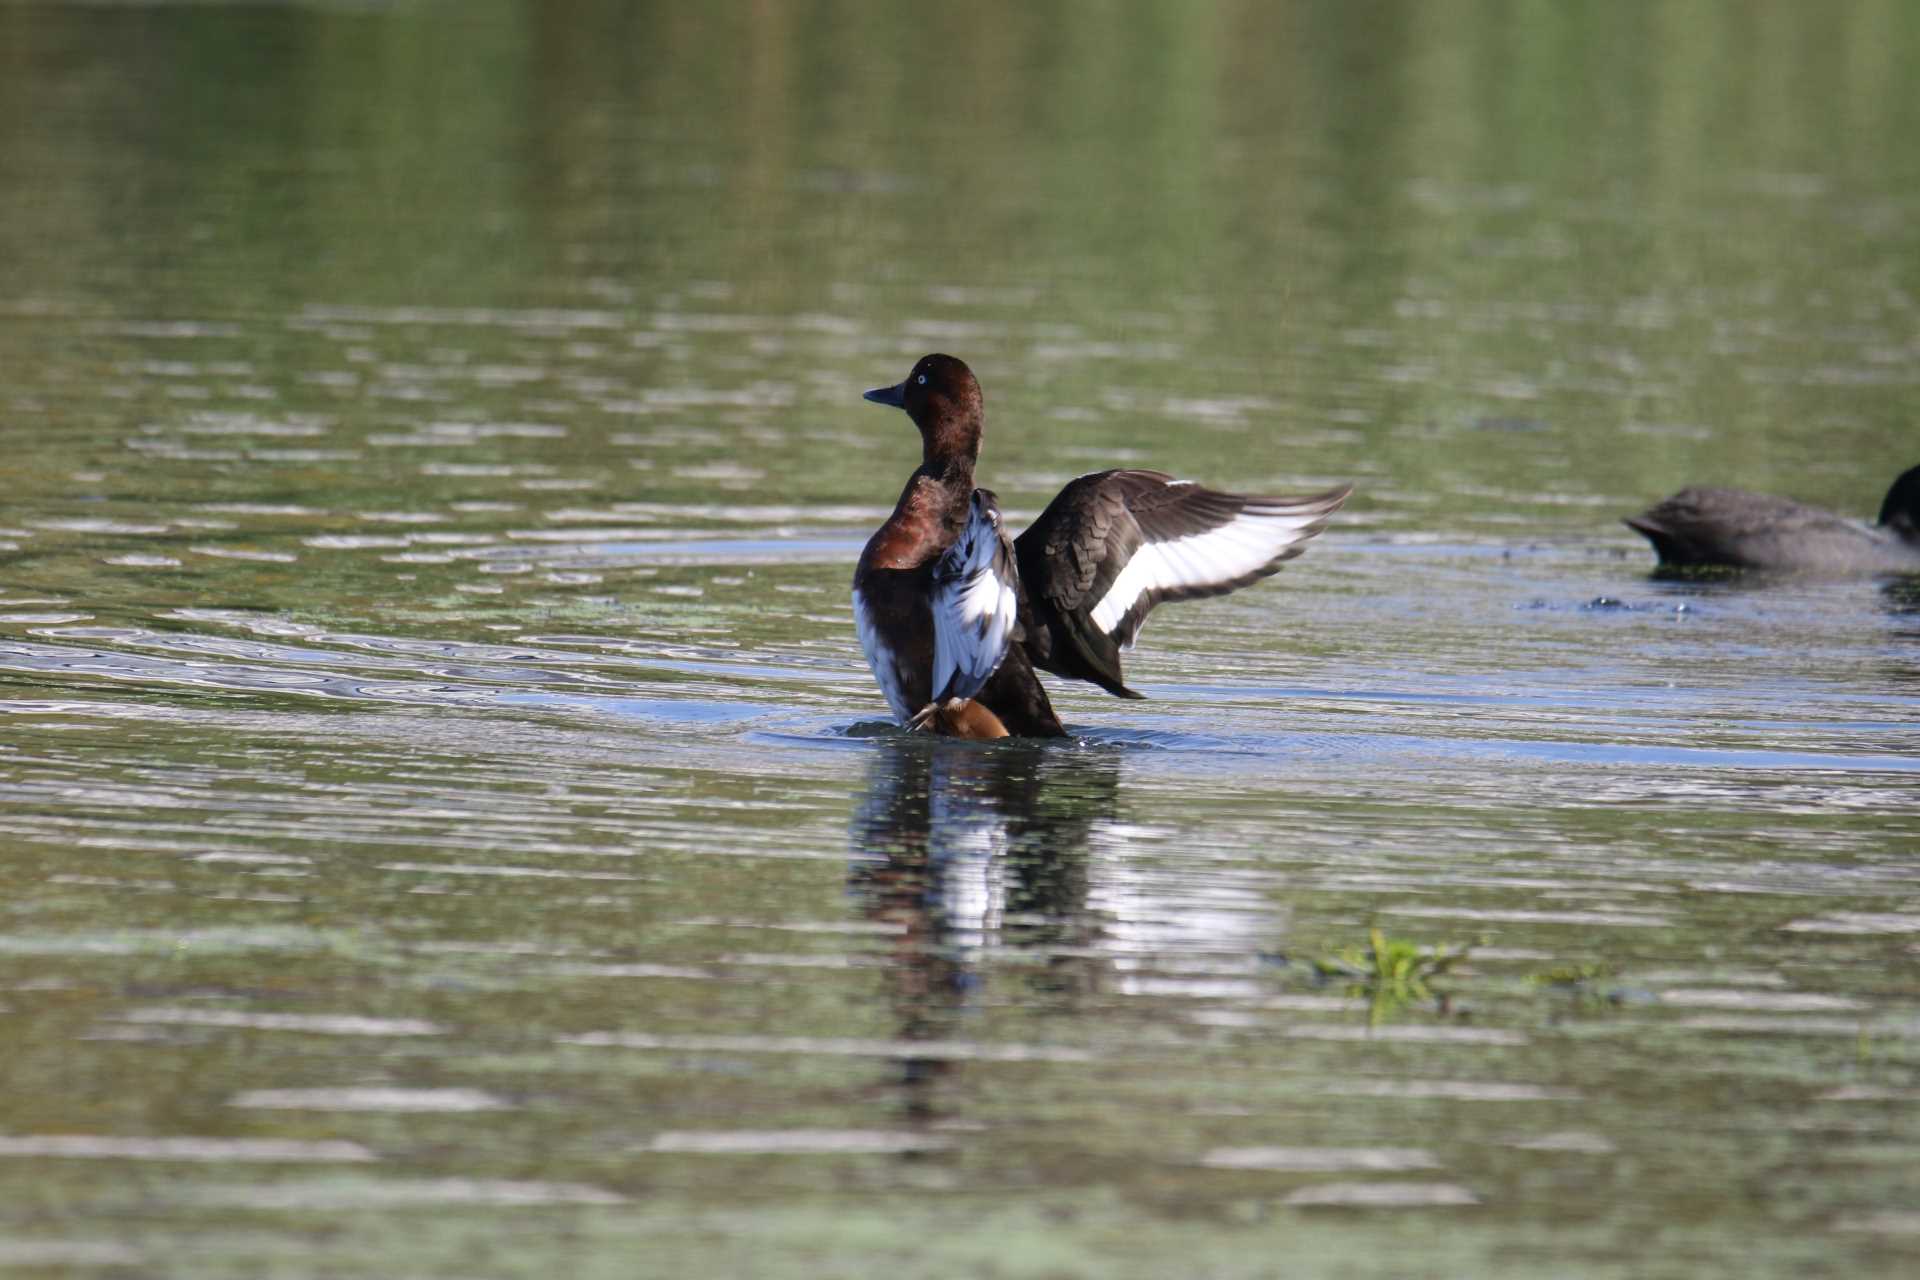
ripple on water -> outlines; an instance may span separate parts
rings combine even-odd
[[[1878,935],[1920,933],[1920,913],[1839,911],[1819,916],[1792,920],[1779,927],[1785,932],[1848,935]]]
[[[310,1179],[276,1182],[270,1185],[194,1186],[181,1195],[189,1203],[221,1208],[303,1213],[354,1211],[399,1212],[466,1207],[612,1206],[626,1203],[626,1197],[610,1190],[578,1183],[457,1178],[420,1179],[385,1179],[321,1180]]]
[[[1399,1210],[1428,1207],[1465,1207],[1481,1204],[1481,1198],[1466,1187],[1450,1183],[1396,1182],[1348,1183],[1344,1182],[1312,1186],[1292,1192],[1281,1203],[1290,1207],[1377,1208]]]
[[[440,1036],[448,1029],[425,1020],[341,1014],[306,1014],[259,1012],[225,1009],[158,1006],[134,1009],[115,1016],[115,1020],[126,1023],[293,1032],[334,1036],[403,1037]]]
[[[51,1267],[129,1267],[141,1264],[147,1255],[127,1244],[97,1241],[16,1238],[0,1240],[0,1266],[28,1268]]]
[[[129,1137],[48,1134],[42,1135],[0,1136],[0,1157],[121,1160],[205,1163],[372,1163],[379,1157],[359,1143],[337,1140],[309,1141],[264,1138],[176,1137]]]
[[[339,1087],[304,1089],[260,1089],[244,1091],[227,1100],[229,1106],[245,1109],[420,1113],[435,1114],[474,1113],[510,1109],[514,1104],[478,1089],[457,1088]]]
[[[360,940],[351,933],[309,929],[298,926],[259,925],[255,926],[166,928],[128,928],[99,932],[58,932],[0,934],[0,955],[130,955],[175,954],[189,950],[199,957],[249,953],[296,953],[358,950]]]
[[[1476,1081],[1470,1080],[1372,1079],[1360,1078],[1322,1083],[1317,1088],[1318,1092],[1331,1095],[1416,1100],[1439,1100],[1485,1102],[1545,1102],[1578,1100],[1581,1096],[1577,1090],[1517,1082]]]
[[[1201,1157],[1199,1163],[1207,1167],[1297,1173],[1363,1172],[1398,1172],[1440,1168],[1440,1162],[1431,1152],[1413,1148],[1317,1148],[1254,1146],[1213,1148]]]
[[[944,1135],[913,1131],[816,1129],[752,1130],[671,1130],[657,1134],[638,1149],[649,1152],[712,1155],[786,1155],[790,1156],[893,1155],[946,1151],[955,1145],[954,1139]]]
[[[897,1041],[834,1037],[598,1032],[558,1036],[557,1043],[568,1045],[690,1052],[737,1052],[812,1056],[932,1059],[961,1061],[1081,1063],[1096,1060],[1092,1052],[1071,1047],[943,1040],[907,1040]]]

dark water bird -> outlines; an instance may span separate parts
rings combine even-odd
[[[1836,575],[1887,573],[1920,573],[1920,465],[1900,474],[1886,494],[1877,522],[1872,526],[1782,497],[1724,488],[1688,487],[1623,523],[1650,539],[1664,567],[1726,566],[1736,568]]]
[[[862,648],[896,720],[913,728],[972,738],[1066,735],[1034,670],[1091,682],[1122,698],[1143,697],[1123,682],[1120,653],[1132,645],[1148,612],[1160,602],[1223,594],[1274,573],[1320,531],[1352,491],[1349,485],[1306,497],[1246,496],[1215,491],[1154,471],[1123,469],[1086,474],[1070,482],[1017,540],[1006,535],[994,493],[973,485],[984,420],[982,388],[964,361],[938,353],[921,358],[903,382],[864,393],[867,400],[904,409],[920,432],[924,453],[891,514],[865,545],[853,579],[853,606]]]

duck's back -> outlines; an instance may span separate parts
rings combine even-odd
[[[1920,566],[1920,557],[1885,532],[1786,498],[1729,488],[1689,487],[1624,522],[1652,542],[1664,566],[1712,566],[1839,573],[1884,571]]]

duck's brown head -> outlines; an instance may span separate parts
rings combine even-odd
[[[984,419],[983,394],[976,378],[963,360],[935,352],[922,357],[901,383],[864,392],[866,400],[903,409],[921,432],[923,443],[923,460],[929,467],[962,461],[970,469],[978,454]]]

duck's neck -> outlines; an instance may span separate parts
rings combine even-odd
[[[968,456],[925,460],[909,484],[909,491],[930,520],[930,528],[937,531],[934,535],[943,547],[956,537],[965,524],[969,513],[974,485],[973,476],[973,460]]]
[[[970,491],[973,471],[980,447],[983,423],[979,408],[949,407],[918,420],[923,447],[922,471],[927,474],[963,483]]]
[[[930,447],[925,451],[918,473],[938,482],[944,487],[957,493],[970,494],[973,487],[975,457],[970,453],[937,452]]]

